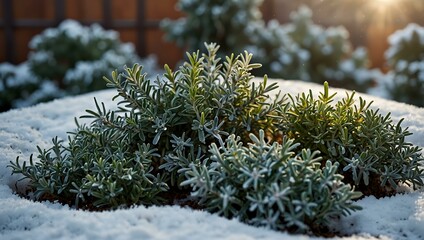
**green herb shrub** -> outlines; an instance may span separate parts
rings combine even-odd
[[[404,139],[411,134],[407,129],[402,129],[401,122],[393,123],[389,114],[381,115],[378,110],[370,108],[371,103],[367,104],[365,100],[359,97],[359,104],[355,104],[354,93],[348,94],[340,101],[333,103],[335,94],[330,96],[327,82],[323,92],[316,99],[311,91],[307,94],[303,93],[295,97],[290,97],[290,102],[286,105],[281,106],[277,114],[281,119],[279,129],[292,138],[304,148],[308,148],[320,151],[324,160],[329,160],[339,163],[341,167],[338,172],[346,177],[344,181],[353,184],[365,195],[385,196],[395,191],[400,183],[408,184],[415,189],[423,185],[424,171],[422,167],[423,159],[420,148],[412,145]]]
[[[392,34],[388,39],[390,45],[385,54],[386,60],[391,69],[388,74],[390,78],[386,85],[390,96],[395,100],[412,104],[423,107],[424,103],[423,97],[424,93],[424,28],[411,22],[407,27]]]
[[[287,98],[279,94],[270,99],[270,95],[277,87],[276,83],[268,85],[266,75],[261,83],[253,82],[252,70],[259,68],[261,64],[251,63],[252,55],[248,53],[228,56],[224,61],[217,57],[218,47],[215,43],[205,47],[209,52],[200,56],[199,51],[187,55],[188,59],[175,73],[166,64],[163,78],[149,79],[137,63],[120,74],[115,70],[110,78],[105,78],[108,86],[116,89],[117,111],[107,110],[103,103],[96,102],[96,109],[90,110],[82,118],[92,119],[91,123],[81,124],[77,121],[77,129],[70,134],[66,145],[57,138],[53,138],[53,146],[47,150],[39,149],[37,160],[11,162],[9,166],[15,174],[22,174],[24,179],[29,179],[29,189],[38,200],[53,199],[81,208],[93,210],[112,209],[139,204],[179,204],[202,208],[258,226],[267,226],[273,229],[301,232],[320,233],[331,218],[360,209],[351,201],[362,194],[350,188],[350,183],[355,184],[367,174],[359,163],[363,160],[368,164],[378,162],[369,172],[382,167],[387,170],[381,181],[381,186],[385,188],[386,182],[395,183],[411,180],[417,186],[421,186],[423,182],[415,178],[423,173],[418,167],[422,160],[418,148],[414,148],[401,137],[408,135],[398,124],[395,131],[390,124],[379,126],[380,117],[389,122],[389,117],[382,117],[375,112],[365,112],[358,121],[366,123],[346,133],[357,122],[350,122],[356,112],[365,109],[365,103],[361,100],[359,109],[353,105],[351,96],[344,108],[331,108],[327,84],[319,102],[310,97]],[[341,146],[354,157],[336,158],[328,153],[342,151]],[[365,134],[380,137],[376,139],[356,141]],[[380,182],[377,175],[368,174],[367,182]],[[314,131],[320,131],[328,126],[329,134],[314,135]],[[315,145],[303,140],[312,136]],[[380,141],[388,140],[384,146],[379,145]],[[382,150],[394,153],[388,155]],[[343,101],[336,105],[343,106]]]
[[[209,210],[231,218],[236,218],[242,221],[258,226],[265,226],[273,229],[294,231],[298,232],[319,231],[325,227],[331,217],[348,214],[352,211],[361,209],[350,200],[360,196],[360,192],[353,192],[350,186],[342,182],[343,176],[336,173],[339,164],[328,161],[322,166],[318,151],[313,152],[304,149],[298,153],[293,152],[298,145],[285,137],[280,145],[278,142],[269,143],[263,130],[260,130],[259,135],[250,134],[251,143],[246,144],[242,142],[240,138],[233,135],[227,138],[226,145],[219,147],[213,142],[210,148],[210,158],[201,164],[192,164],[190,170],[185,172],[187,179],[181,185],[190,185],[193,189],[192,196],[200,198],[200,202]]]
[[[185,177],[177,172],[195,162],[199,162],[207,157],[208,147],[212,142],[222,143],[230,133],[248,137],[249,132],[258,133],[260,129],[272,129],[272,117],[268,116],[283,100],[277,97],[274,103],[269,103],[267,93],[276,88],[275,84],[267,86],[266,80],[257,86],[249,82],[253,77],[249,71],[261,65],[250,63],[252,55],[248,54],[228,57],[223,64],[216,58],[217,46],[208,45],[209,54],[202,57],[197,53],[189,54],[189,60],[175,73],[166,65],[164,79],[157,78],[154,82],[147,78],[139,64],[127,69],[125,74],[112,73],[112,79],[106,79],[107,85],[117,89],[120,100],[118,112],[108,111],[100,104],[96,102],[97,110],[87,110],[88,114],[83,118],[95,118],[89,126],[79,124],[77,129],[69,140],[69,146],[63,147],[59,141],[55,141],[52,150],[40,151],[39,162],[27,166],[13,165],[16,172],[20,172],[32,180],[31,185],[39,199],[44,195],[74,199],[77,207],[115,207],[125,204],[141,203],[145,204],[155,199],[154,195],[171,187],[170,192],[182,192],[178,185]],[[111,183],[114,187],[113,198],[108,197]],[[149,199],[137,201],[141,196]],[[52,167],[63,168],[52,171]],[[140,183],[133,179],[140,178]],[[142,185],[148,183],[150,187]]]

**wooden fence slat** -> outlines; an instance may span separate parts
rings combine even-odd
[[[65,18],[65,7],[64,0],[55,0],[55,25],[59,25]]]
[[[126,41],[133,42],[136,47],[138,55],[144,57],[152,53],[160,56],[159,62],[173,64],[184,55],[174,44],[163,41],[163,33],[159,28],[160,21],[166,16],[174,19],[182,14],[175,10],[175,5],[178,0],[162,0],[158,2],[154,0],[92,0],[88,1],[84,0],[34,0],[30,2],[31,10],[27,9],[29,5],[25,5],[25,0],[0,0],[0,32],[3,37],[0,42],[1,48],[6,49],[0,53],[0,63],[6,61],[15,64],[25,61],[29,50],[28,45],[29,40],[44,29],[57,26],[64,20],[69,18],[74,19],[85,25],[90,25],[94,23],[98,23],[106,29],[112,29],[124,34]],[[167,53],[160,53],[156,51],[164,51]],[[120,12],[116,13],[117,8]]]
[[[140,56],[144,57],[147,53],[146,48],[146,42],[145,23],[145,0],[137,0],[137,15],[136,22],[137,40],[136,47]]]
[[[14,25],[13,12],[13,7],[12,0],[3,0],[3,15],[4,19],[3,22],[4,26],[3,26],[5,34],[6,60],[6,61],[10,62],[14,62],[15,58],[16,58],[14,48],[15,50],[15,40],[13,32]]]
[[[107,29],[111,28],[112,24],[112,7],[111,0],[103,0],[103,25],[105,29]]]

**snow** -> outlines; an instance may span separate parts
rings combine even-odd
[[[385,52],[385,55],[386,59],[390,59],[394,57],[398,52],[402,50],[401,47],[406,43],[413,41],[414,35],[418,38],[419,44],[424,45],[424,28],[419,25],[415,23],[410,23],[403,29],[398,30],[391,35],[389,36],[388,41],[391,47]]]
[[[136,206],[130,209],[99,212],[91,212],[76,210],[58,203],[44,202],[36,202],[21,198],[14,194],[15,183],[20,177],[12,174],[6,166],[18,156],[23,160],[28,160],[31,154],[37,154],[36,145],[48,149],[51,145],[51,139],[56,136],[63,139],[67,138],[66,132],[74,130],[74,117],[84,114],[85,109],[94,109],[94,96],[99,101],[103,101],[108,108],[114,108],[116,104],[110,100],[115,94],[115,90],[104,90],[98,92],[56,100],[31,107],[0,113],[0,239],[139,239],[292,239],[323,239],[304,235],[295,235],[247,225],[234,220],[230,220],[202,211],[174,206]],[[343,218],[334,223],[334,228],[345,236],[337,239],[359,240],[372,239],[424,239],[424,191],[416,191],[380,199],[366,197],[356,203],[365,209]],[[407,139],[418,146],[424,146],[424,109],[363,94],[357,94],[370,101],[374,101],[373,106],[380,109],[382,113],[392,112],[392,118],[395,122],[405,117],[402,127],[408,127],[414,134]],[[311,89],[316,93],[322,90],[322,86],[311,83],[296,81],[278,81],[280,91],[296,93]],[[330,89],[338,92],[338,98],[345,97],[345,89]],[[20,182],[17,188],[21,189],[25,183]]]

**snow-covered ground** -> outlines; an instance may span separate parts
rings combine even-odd
[[[28,160],[31,154],[37,154],[37,144],[42,148],[49,148],[53,137],[58,136],[63,139],[67,138],[66,132],[75,130],[74,117],[84,114],[85,109],[94,109],[93,96],[105,103],[107,107],[114,108],[116,104],[110,100],[115,94],[115,90],[107,90],[84,95],[63,99],[22,109],[14,110],[0,114],[0,240],[13,239],[203,239],[321,239],[304,235],[294,235],[246,225],[235,220],[228,220],[206,212],[176,206],[150,207],[139,206],[129,209],[100,212],[89,212],[71,209],[58,203],[42,202],[35,202],[21,198],[14,194],[12,189],[20,176],[11,175],[11,170],[6,166],[18,156],[23,160]],[[335,229],[348,236],[341,239],[424,239],[424,190],[381,199],[369,197],[357,201],[364,209],[340,220],[335,225]],[[366,95],[362,95],[365,99],[374,101],[373,107],[380,109],[382,113],[392,112],[394,122],[404,118],[403,127],[408,127],[414,134],[407,139],[418,146],[424,146],[424,109],[411,106]],[[280,89],[284,92],[296,93],[311,89],[317,93],[322,90],[322,86],[298,81],[279,81]],[[339,92],[337,97],[344,97],[346,90],[340,89],[330,89]]]

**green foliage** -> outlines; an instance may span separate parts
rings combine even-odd
[[[312,21],[312,12],[307,6],[301,6],[298,11],[291,13],[291,22],[287,24],[281,25],[275,20],[271,21],[266,25],[250,29],[251,48],[256,57],[254,60],[258,61],[264,65],[259,74],[266,73],[271,77],[287,79],[299,79],[319,83],[329,82],[333,86],[346,88],[364,92],[370,87],[381,74],[378,70],[372,70],[368,69],[369,63],[367,52],[365,48],[358,48],[354,50],[349,40],[349,35],[346,29],[340,26],[336,27],[323,28]]]
[[[389,73],[390,82],[387,85],[389,93],[394,100],[408,103],[423,107],[424,103],[422,96],[424,95],[424,61],[422,52],[424,51],[424,28],[416,24],[409,24],[407,27],[392,34],[389,38],[389,42],[390,46],[386,52],[386,60],[391,69]]]
[[[203,42],[217,42],[221,47],[221,52],[224,56],[236,52],[242,52],[250,41],[245,29],[261,21],[261,13],[259,8],[264,0],[180,0],[176,7],[187,16],[174,21],[166,19],[160,23],[166,34],[167,39],[174,41],[181,47],[187,47],[190,52],[199,49],[204,49]]]
[[[30,45],[32,51],[29,55],[28,63],[32,72],[39,78],[43,80],[48,79],[55,82],[60,88],[72,90],[77,85],[79,85],[78,93],[96,90],[104,87],[102,76],[109,73],[116,68],[138,60],[132,45],[124,44],[120,42],[118,33],[114,31],[106,31],[100,26],[96,24],[86,27],[82,26],[77,22],[73,20],[66,20],[56,28],[47,29],[42,33],[36,36],[31,40]],[[77,68],[83,68],[79,71],[89,70],[94,67],[97,71],[91,72],[91,76],[82,77],[72,71]],[[79,64],[91,64],[88,66],[79,66]],[[102,75],[94,75],[98,72]]]
[[[166,65],[163,77],[149,80],[138,63],[121,73],[114,71],[111,78],[105,78],[108,86],[117,89],[118,110],[112,111],[96,101],[96,110],[86,110],[87,114],[81,117],[93,120],[88,125],[77,122],[77,129],[69,135],[67,146],[55,137],[52,148],[45,150],[39,149],[38,161],[20,162],[18,158],[9,165],[15,174],[22,174],[24,179],[29,179],[29,189],[38,200],[56,199],[83,209],[98,210],[130,206],[134,204],[162,204],[183,203],[217,212],[227,217],[234,217],[251,224],[276,229],[303,232],[319,232],[331,217],[349,213],[359,208],[351,202],[361,194],[350,189],[350,183],[360,186],[376,183],[381,188],[403,182],[411,183],[415,186],[422,186],[420,165],[422,160],[419,150],[403,140],[409,133],[400,129],[400,123],[393,127],[389,116],[383,117],[369,108],[362,99],[359,107],[353,105],[353,95],[332,106],[327,84],[317,101],[310,94],[287,98],[278,94],[270,99],[271,92],[277,88],[276,83],[268,85],[266,75],[260,83],[254,82],[251,72],[261,64],[251,63],[252,55],[248,53],[228,56],[224,61],[217,57],[218,47],[215,43],[205,46],[209,52],[201,56],[198,51],[187,55],[188,59],[175,73]]]
[[[242,221],[258,226],[265,226],[273,229],[303,232],[322,229],[331,217],[348,214],[360,208],[354,205],[351,199],[359,197],[360,193],[351,191],[351,187],[342,182],[343,176],[337,173],[338,163],[333,164],[329,160],[322,168],[318,150],[314,152],[304,149],[297,154],[293,152],[298,145],[284,137],[282,144],[275,142],[271,144],[267,142],[264,131],[260,130],[258,137],[250,133],[251,142],[246,148],[240,138],[232,135],[226,140],[226,146],[219,147],[213,143],[210,148],[210,158],[201,164],[192,164],[188,170],[184,172],[188,179],[181,184],[193,186],[192,196],[200,198],[200,202],[208,209],[230,218],[236,218]]]
[[[117,69],[122,73],[124,65],[140,61],[152,76],[161,72],[156,69],[156,60],[152,57],[141,59],[137,56],[133,45],[120,42],[118,32],[110,30],[106,31],[96,24],[86,27],[73,20],[66,20],[56,28],[49,28],[33,38],[30,43],[31,50],[28,61],[18,66],[11,66],[7,63],[0,65],[0,110],[4,111],[12,108],[28,106],[41,102],[68,95],[74,95],[106,88],[102,76],[109,76],[112,71]]]
[[[8,63],[0,63],[0,112],[8,110],[12,108],[28,106],[36,103],[48,101],[64,95],[53,83],[45,81],[43,83],[29,72],[28,64],[24,63],[16,66]]]
[[[303,93],[295,97],[290,97],[290,103],[281,107],[277,114],[281,119],[279,128],[303,147],[318,150],[322,153],[323,159],[340,163],[339,173],[345,175],[345,181],[356,185],[359,190],[367,195],[372,194],[378,196],[383,196],[395,191],[399,183],[405,183],[416,188],[423,185],[424,170],[422,168],[423,159],[421,153],[421,149],[405,141],[405,138],[412,134],[406,129],[402,129],[401,122],[393,123],[389,114],[382,115],[376,110],[370,108],[371,103],[367,104],[365,100],[359,97],[359,105],[355,105],[354,93],[348,94],[340,101],[333,104],[335,94],[329,95],[328,84],[324,84],[324,91],[318,98],[314,97],[312,91],[307,94]]]
[[[275,20],[272,20],[266,25],[260,13],[261,0],[237,1],[239,0],[223,1],[180,0],[177,6],[187,16],[174,21],[166,20],[162,21],[162,27],[167,34],[167,38],[174,41],[180,46],[187,46],[189,50],[202,49],[203,42],[216,42],[222,46],[223,53],[238,52],[247,49],[254,54],[254,61],[261,63],[265,67],[255,70],[253,74],[260,75],[267,74],[272,78],[297,79],[319,83],[330,82],[333,86],[354,89],[365,93],[381,76],[381,71],[374,69],[370,71],[367,52],[365,48],[360,48],[353,50],[349,40],[349,35],[344,27],[331,27],[326,29],[313,23],[311,10],[303,5],[298,11],[291,14],[292,23],[282,25]]]
[[[65,149],[63,158],[56,154],[61,160],[51,159],[53,149],[39,155],[41,162],[22,168],[18,162],[12,164],[15,172],[21,172],[31,180],[32,188],[40,191],[36,194],[39,198],[45,194],[59,198],[65,195],[65,199],[75,198],[75,204],[80,207],[114,207],[136,203],[147,203],[154,200],[157,193],[171,187],[179,191],[179,184],[183,179],[183,175],[178,174],[178,170],[188,167],[190,163],[201,161],[207,152],[209,144],[213,142],[222,143],[224,138],[230,134],[246,135],[250,132],[257,132],[261,129],[267,129],[272,118],[267,116],[283,101],[278,97],[272,104],[267,101],[269,92],[276,88],[275,84],[267,86],[266,80],[257,86],[249,82],[253,77],[249,72],[261,65],[250,63],[252,55],[247,54],[228,57],[223,64],[216,58],[217,46],[208,45],[209,54],[202,57],[197,53],[188,54],[190,61],[186,63],[176,72],[165,66],[164,80],[158,78],[153,82],[146,78],[141,66],[135,64],[133,68],[127,68],[125,74],[112,73],[112,79],[106,79],[108,86],[117,89],[118,93],[115,97],[120,99],[118,112],[108,111],[96,102],[97,110],[88,110],[84,118],[92,118],[93,122],[88,126],[78,124],[78,128],[69,140],[69,147],[63,147],[57,143],[54,144],[56,149]],[[65,179],[48,174],[34,175],[30,173],[43,173],[35,169],[42,167],[49,170],[56,161],[63,162],[59,166],[63,168],[58,174],[69,172],[66,183],[58,183],[56,179]],[[103,192],[110,188],[108,184],[113,184],[115,191],[112,198],[109,192]],[[39,178],[43,178],[42,182],[48,182],[47,186],[40,186]],[[133,180],[136,176],[141,179],[139,184]],[[117,173],[116,166],[121,169]],[[136,200],[142,197],[147,199]]]

